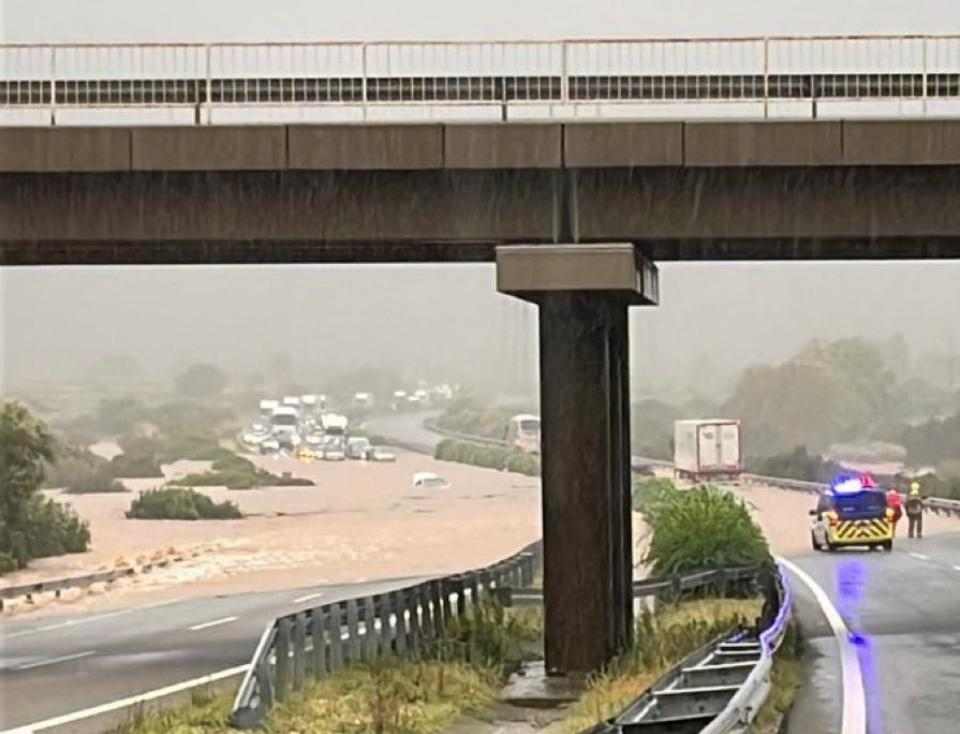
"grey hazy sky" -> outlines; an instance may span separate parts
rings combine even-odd
[[[163,374],[187,360],[210,359],[241,373],[260,368],[275,352],[288,351],[298,365],[315,374],[361,364],[417,365],[516,381],[529,373],[534,364],[536,335],[533,308],[495,292],[493,266],[370,266],[10,269],[0,274],[2,346],[10,378],[69,375],[85,368],[102,353],[119,352],[136,355],[147,368]],[[960,263],[892,263],[667,264],[662,267],[662,306],[633,310],[633,355],[637,381],[691,382],[702,353],[725,371],[762,361],[783,359],[809,338],[851,336],[882,338],[902,331],[917,352],[960,345]]]
[[[141,0],[2,0],[6,30],[0,25],[0,36],[11,42],[203,41],[250,40],[500,39],[574,37],[620,37],[838,33],[944,33],[960,31],[960,7],[955,0],[792,0],[788,2],[772,0],[522,0],[402,0],[170,0],[145,2]]]

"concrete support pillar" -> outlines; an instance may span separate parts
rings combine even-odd
[[[544,534],[545,650],[548,669],[562,672],[595,670],[627,645],[632,616],[624,570],[632,567],[632,547],[629,541],[630,515],[624,512],[625,488],[621,466],[629,466],[629,450],[624,454],[623,438],[629,435],[628,417],[623,405],[628,400],[619,377],[626,341],[626,305],[589,292],[546,294],[539,299],[541,426],[543,481],[542,505]]]
[[[627,309],[630,303],[654,304],[657,291],[655,268],[638,256],[631,245],[498,247],[498,288],[539,304],[542,480],[542,503],[544,538],[545,649],[547,670],[552,673],[587,672],[601,667],[630,643],[633,629],[632,578],[632,529],[630,503],[629,363]]]

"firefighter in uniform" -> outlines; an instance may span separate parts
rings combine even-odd
[[[913,482],[910,487],[910,492],[905,504],[905,508],[908,521],[908,536],[911,538],[922,538],[923,526],[923,518],[924,500],[920,493],[920,486],[918,482]]]

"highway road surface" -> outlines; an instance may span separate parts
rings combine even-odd
[[[239,666],[248,662],[267,622],[280,615],[352,597],[369,595],[419,582],[421,577],[357,584],[315,587],[279,592],[241,594],[198,599],[76,616],[13,619],[0,625],[0,728],[1,732]],[[53,731],[78,731],[68,726]]]
[[[960,532],[911,541],[900,537],[892,554],[853,549],[792,559],[825,592],[849,629],[863,638],[853,641],[865,696],[865,720],[867,734],[943,734],[960,731]],[[789,734],[821,734],[839,732],[844,705],[838,645],[824,615],[807,586],[795,576],[792,584],[797,600],[796,612],[808,640],[808,682],[789,720]]]

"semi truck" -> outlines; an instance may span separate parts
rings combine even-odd
[[[730,419],[692,419],[675,421],[674,430],[674,472],[676,478],[697,481],[712,479],[738,479],[742,471],[741,430],[740,420]]]

